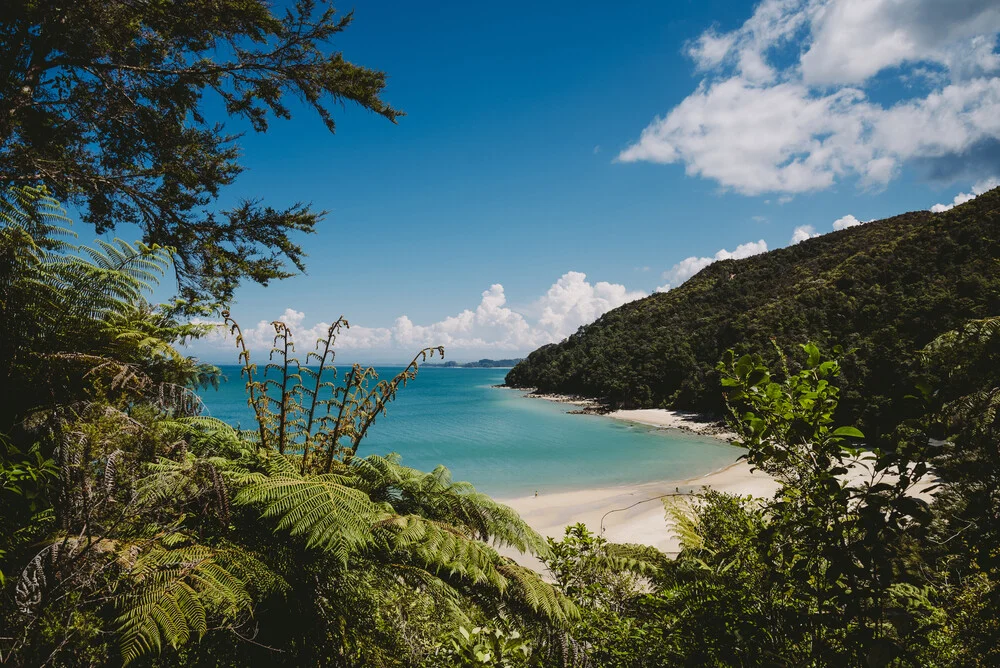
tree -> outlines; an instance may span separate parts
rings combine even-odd
[[[927,462],[911,460],[906,450],[862,449],[855,440],[865,437],[855,426],[833,427],[841,390],[832,383],[841,372],[837,359],[825,359],[815,344],[801,345],[806,357],[800,371],[792,372],[779,349],[780,368],[773,373],[758,354],[736,357],[730,349],[718,365],[733,427],[747,451],[746,458],[754,466],[771,474],[782,484],[774,499],[766,505],[767,523],[761,534],[760,548],[785,590],[781,603],[781,623],[773,623],[785,637],[788,662],[797,665],[855,665],[884,666],[900,661],[919,666],[918,651],[927,639],[926,599],[919,592],[920,577],[909,572],[904,561],[911,539],[919,535],[932,518],[927,502],[915,495],[915,486],[928,474]]]
[[[314,110],[332,133],[334,106],[349,101],[393,121],[402,114],[380,99],[387,80],[384,73],[352,64],[330,48],[331,41],[351,23],[352,14],[337,16],[327,0],[298,0],[282,16],[265,0],[174,0],[159,2],[124,0],[75,0],[71,2],[9,1],[0,10],[0,185],[47,185],[61,201],[77,205],[99,233],[130,223],[141,226],[145,243],[176,248],[181,289],[186,298],[211,296],[225,302],[244,277],[264,284],[303,268],[303,250],[294,240],[294,233],[310,233],[323,214],[301,203],[282,209],[247,200],[220,214],[208,208],[240,173],[238,137],[210,118],[209,96],[219,99],[227,118],[247,120],[256,132],[265,132],[272,117],[290,119],[292,97]]]
[[[935,474],[943,484],[936,500],[937,518],[927,545],[928,561],[943,563],[942,590],[949,592],[949,611],[958,646],[964,649],[955,665],[995,665],[1000,659],[1000,652],[995,641],[1000,627],[1000,449],[1000,316],[968,321],[958,329],[942,334],[921,351],[924,367],[931,381],[929,420],[932,432],[945,435],[932,460]]]
[[[65,211],[42,188],[12,187],[0,193],[0,320],[10,326],[10,333],[0,338],[0,374],[12,390],[0,404],[0,432],[14,436],[28,412],[95,398],[130,397],[172,394],[178,399],[195,399],[183,386],[218,371],[180,354],[172,345],[185,338],[201,336],[210,328],[178,321],[175,304],[151,305],[145,297],[173,262],[170,249],[138,243],[98,241],[97,247],[76,247],[65,240],[72,237]]]

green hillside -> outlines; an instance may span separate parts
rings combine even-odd
[[[842,418],[859,420],[871,431],[888,425],[902,415],[902,399],[913,392],[915,352],[939,334],[967,320],[1000,314],[1000,188],[942,214],[914,212],[832,233],[751,258],[716,262],[676,289],[627,304],[604,315],[563,342],[539,348],[506,376],[508,386],[537,387],[538,391],[583,394],[623,407],[671,407],[710,411],[720,409],[719,383],[713,367],[727,348],[773,354],[770,337],[785,348],[810,339],[827,348],[836,344],[852,350],[844,358]]]

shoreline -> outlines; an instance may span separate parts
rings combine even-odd
[[[580,414],[597,415],[659,428],[679,430],[703,436],[708,436],[731,443],[738,438],[737,434],[729,429],[722,417],[688,411],[657,408],[643,409],[622,409],[612,410],[595,399],[578,395],[547,393],[539,393],[533,388],[519,388],[497,385],[496,388],[523,392],[523,398],[538,399],[576,406],[580,406],[582,410],[568,411],[572,414]]]
[[[668,409],[635,409],[627,410],[621,409],[605,414],[609,417],[620,420],[658,427],[662,429],[672,429],[715,438],[730,443],[738,440],[738,436],[735,432],[731,431],[722,419],[703,414],[685,411],[679,411]]]
[[[706,488],[740,495],[767,498],[778,490],[778,482],[762,471],[751,471],[750,463],[738,459],[723,468],[694,478],[546,493],[497,499],[515,510],[531,527],[544,536],[561,539],[567,526],[582,522],[591,531],[615,543],[634,543],[652,546],[669,555],[675,555],[680,549],[679,541],[666,517],[663,501],[672,496],[690,497]],[[522,565],[541,571],[545,567],[534,557],[504,550],[505,554]]]
[[[614,543],[631,543],[652,546],[671,556],[679,553],[680,543],[666,514],[663,502],[671,497],[691,497],[707,488],[720,492],[763,499],[771,497],[778,491],[781,483],[764,471],[755,470],[734,451],[734,462],[714,471],[691,478],[539,493],[525,496],[498,497],[499,501],[511,507],[535,530],[544,536],[561,539],[567,526],[582,522],[591,531]],[[656,409],[601,411],[599,402],[582,397],[529,393],[525,397],[583,406],[583,410],[570,412],[593,414],[668,430],[678,430],[731,443],[738,437],[716,418],[691,412]],[[869,457],[861,456],[848,465],[849,471],[842,478],[860,483],[870,472]],[[524,566],[544,573],[544,565],[533,557],[508,550],[502,552]],[[932,498],[933,478],[916,485],[910,493],[929,502]],[[527,388],[505,388],[525,392]]]
[[[593,532],[614,543],[637,543],[651,546],[672,555],[680,551],[679,541],[666,517],[663,500],[671,496],[691,496],[707,487],[722,492],[766,498],[778,489],[778,482],[762,471],[751,472],[749,463],[739,458],[742,453],[734,447],[734,461],[722,468],[691,478],[595,487],[577,490],[546,492],[535,495],[496,497],[499,501],[513,508],[531,527],[544,536],[561,539],[567,526],[582,522]],[[597,400],[576,395],[537,393],[534,388],[516,388],[498,385],[498,389],[519,391],[524,398],[543,400],[580,407],[568,413],[595,415],[665,430],[674,430],[731,443],[737,438],[719,418],[691,412],[657,409],[611,410]],[[543,573],[544,565],[532,556],[519,553],[515,550],[501,551],[524,566]]]

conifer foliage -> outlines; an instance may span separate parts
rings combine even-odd
[[[290,119],[297,101],[333,133],[338,107],[349,102],[393,122],[403,114],[382,99],[387,75],[351,62],[334,45],[353,20],[352,13],[338,13],[328,0],[298,0],[280,5],[260,0],[137,2],[130,0],[74,0],[70,2],[4,1],[0,21],[0,187],[48,185],[59,198],[80,208],[85,221],[102,233],[123,225],[139,225],[146,243],[174,247],[181,291],[187,300],[203,296],[225,301],[243,278],[265,284],[304,268],[304,252],[296,237],[312,231],[324,214],[302,203],[281,207],[246,199],[221,212],[210,207],[242,171],[238,132],[227,128],[225,122],[245,123],[256,132],[265,132],[275,119]]]

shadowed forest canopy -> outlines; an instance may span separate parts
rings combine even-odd
[[[674,406],[678,408],[717,411],[722,407],[716,364],[725,351],[773,353],[771,338],[784,347],[812,339],[827,349],[839,343],[848,352],[842,359],[842,419],[861,422],[870,438],[895,425],[907,412],[905,397],[916,392],[916,352],[941,333],[956,328],[970,318],[984,318],[1000,311],[1000,188],[945,213],[914,212],[833,233],[747,259],[717,261],[676,289],[618,307],[562,342],[538,349],[507,375],[507,385],[602,398],[615,405],[634,407]]]
[[[145,243],[176,248],[182,296],[227,300],[243,278],[264,284],[303,268],[303,249],[294,241],[295,233],[310,233],[323,213],[301,202],[281,209],[260,201],[244,201],[221,213],[211,206],[240,173],[238,135],[229,133],[221,121],[231,119],[248,122],[257,133],[266,131],[271,118],[288,119],[296,102],[318,114],[331,133],[335,127],[333,108],[351,101],[394,122],[401,113],[381,100],[386,74],[350,63],[331,44],[351,21],[351,14],[337,15],[327,1],[300,0],[281,9],[265,0],[186,0],[167,2],[124,0],[75,0],[71,2],[8,1],[0,9],[0,185],[45,185],[62,202],[78,206],[99,234],[130,222],[142,228]],[[212,118],[209,109],[224,108],[223,118]]]

